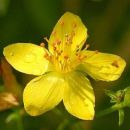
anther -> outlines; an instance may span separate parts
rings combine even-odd
[[[53,30],[52,35],[56,35],[56,31],[54,31]]]
[[[79,48],[79,45],[76,45],[76,48]]]
[[[80,53],[76,52],[76,56],[80,55],[78,54]]]
[[[72,35],[73,38],[75,36],[75,32],[73,30],[71,35]]]
[[[111,65],[116,67],[117,69],[119,66],[119,65],[117,61],[116,60],[114,61],[113,62]]]
[[[74,29],[75,27],[76,29],[77,25],[74,21],[73,26]]]
[[[43,43],[40,43],[41,48],[42,47],[45,47],[45,43],[41,42]]]
[[[64,57],[64,59],[68,60],[66,59],[70,58],[66,55]]]
[[[62,26],[64,25],[64,21],[61,20],[60,23],[61,27]]]
[[[90,46],[89,44],[86,44],[85,48],[83,49],[87,50]]]
[[[62,55],[63,51],[62,49],[60,53],[61,53]]]
[[[65,34],[65,37],[68,37],[68,34]]]
[[[45,58],[49,56],[46,52],[44,55]]]
[[[79,51],[80,48],[79,45],[76,45],[76,51]]]
[[[61,51],[59,52],[57,52],[59,56],[61,55]]]
[[[56,43],[58,45],[60,45],[61,41],[59,40],[57,40]]]
[[[57,50],[56,46],[53,46],[54,51],[58,51]]]
[[[45,53],[44,55],[44,59],[45,58],[50,61],[51,61],[51,55],[50,57],[48,53]]]
[[[95,50],[95,53],[98,54],[100,52],[97,50]]]
[[[55,46],[56,48],[56,46],[61,44],[61,41],[60,40],[56,40],[53,44],[53,46]]]
[[[78,60],[80,60],[80,61],[84,59],[85,58],[87,58],[87,56],[83,55],[78,53],[77,56]]]

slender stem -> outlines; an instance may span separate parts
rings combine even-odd
[[[17,119],[16,117],[17,125],[17,129],[20,130],[24,130],[22,117],[19,111],[16,111],[16,115]]]
[[[97,113],[96,116],[96,117],[100,117],[108,114],[113,112],[117,110],[117,108],[114,104],[114,106],[111,106],[111,107],[101,111],[102,112]]]
[[[98,113],[97,113],[96,117],[100,117],[108,114],[113,112],[117,110],[123,109],[126,105],[125,106],[124,102],[120,102],[122,103],[116,104],[114,105],[109,108],[106,109]]]
[[[119,114],[119,125],[120,127],[123,123],[124,119],[124,110],[122,109],[120,109],[118,110]]]

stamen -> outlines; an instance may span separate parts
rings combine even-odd
[[[42,47],[45,47],[45,43],[41,42],[43,43],[40,43],[41,48]]]
[[[70,42],[71,40],[71,38],[69,34],[66,38],[67,42]]]
[[[98,50],[95,50],[92,54],[88,55],[86,56],[88,57],[84,57],[88,59],[100,53]]]
[[[72,28],[76,28],[77,26],[78,25],[74,22],[72,26],[74,27]]]
[[[116,60],[114,61],[113,62],[111,65],[116,67],[117,69],[119,66],[119,65],[117,61]]]
[[[57,50],[56,46],[53,46],[53,50],[57,52]]]
[[[64,59],[66,60],[70,57],[68,55],[64,55]]]
[[[95,53],[98,54],[100,52],[97,50],[95,50]]]
[[[49,42],[49,41],[47,37],[44,37],[44,39],[48,44]]]
[[[49,61],[51,62],[51,55],[50,57],[48,53],[45,53],[44,55],[44,59],[45,58]]]
[[[62,49],[60,53],[61,53],[62,55],[63,51]]]
[[[59,51],[57,52],[59,56],[61,55],[63,51]]]
[[[76,45],[76,51],[78,52],[80,48],[79,49],[79,45]]]
[[[56,31],[54,31],[53,30],[52,35],[56,35]]]
[[[71,34],[72,37],[76,36],[75,35],[75,31],[73,30]]]
[[[62,26],[64,25],[64,21],[61,20],[60,23],[61,27]]]
[[[60,45],[61,43],[60,39],[59,41],[58,39],[56,42],[57,45]]]
[[[89,44],[86,44],[85,48],[83,49],[87,50],[90,46]]]
[[[53,48],[53,49],[57,54],[58,51],[59,54],[59,45],[61,44],[61,40],[58,39],[52,44]],[[57,51],[57,52],[56,52],[56,51]]]
[[[68,37],[68,34],[65,34],[65,37]]]
[[[53,46],[53,50],[56,51],[57,49],[56,43],[55,42],[51,45]]]
[[[78,60],[81,61],[85,58],[87,57],[87,56],[79,54],[78,56]]]

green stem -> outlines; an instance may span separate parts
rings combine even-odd
[[[104,110],[98,113],[97,113],[96,117],[100,117],[111,113],[115,111],[123,108],[124,107],[122,103],[118,104],[116,104],[112,106],[111,107]]]
[[[16,115],[17,119],[16,117],[17,125],[17,129],[20,130],[24,130],[22,117],[20,113],[20,111],[16,111]]]
[[[124,119],[124,110],[122,109],[120,109],[118,110],[119,114],[119,125],[120,127],[123,123]]]

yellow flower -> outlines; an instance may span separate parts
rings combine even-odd
[[[48,50],[43,47],[45,46],[39,46],[29,43],[18,43],[10,45],[4,48],[4,55],[9,63],[17,70],[28,74],[39,75],[28,83],[24,90],[23,97],[24,105],[25,109],[30,115],[35,116],[39,115],[53,108],[63,100],[63,102],[67,111],[78,118],[85,120],[92,120],[94,116],[95,97],[93,90],[89,81],[85,74],[87,74],[97,80],[112,81],[118,79],[123,71],[126,64],[124,60],[118,56],[110,54],[101,53],[97,51],[87,51],[88,46],[87,44],[84,48],[84,44],[87,38],[87,30],[79,17],[67,11],[60,19],[53,30],[49,40],[47,40],[48,44]]]

